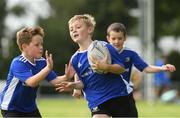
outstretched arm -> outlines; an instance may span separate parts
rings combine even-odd
[[[40,81],[44,79],[45,79],[45,78],[49,73],[52,69],[53,67],[53,63],[52,54],[48,54],[48,52],[46,49],[46,53],[45,51],[47,65],[38,73],[31,77],[26,80],[25,83],[29,86],[34,87],[38,86]]]
[[[71,89],[75,89],[82,90],[84,86],[82,82],[83,81],[78,80],[80,81],[72,82],[62,82],[58,84],[55,85],[56,89],[54,90],[61,92]]]
[[[75,73],[75,72],[71,64],[67,64],[69,65],[65,64],[65,74],[61,76],[59,76],[55,79],[49,82],[55,86],[57,84],[64,81],[69,81],[72,77],[73,79],[73,77]]]
[[[76,98],[80,99],[80,98],[82,95],[82,91],[77,89],[74,89],[73,92],[72,96]],[[78,74],[75,74],[74,79],[74,81],[79,81],[79,79],[77,75]]]
[[[176,70],[175,66],[170,64],[165,64],[167,65],[159,66],[150,65],[143,70],[144,72],[149,73],[154,73],[162,71],[167,71],[172,72],[176,71]]]

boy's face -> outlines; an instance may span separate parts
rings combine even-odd
[[[115,48],[119,50],[123,48],[124,43],[126,39],[126,38],[123,33],[124,32],[119,31],[121,32],[111,31],[110,31],[108,36],[107,34],[107,39],[109,43],[113,45]]]
[[[93,31],[90,29],[93,29],[89,27],[81,20],[77,20],[75,21],[70,24],[69,25],[69,29],[70,35],[73,41],[77,43],[80,43],[84,41],[89,37],[91,32]]]
[[[28,58],[32,59],[37,58],[41,58],[43,53],[43,39],[40,35],[36,35],[32,37],[32,41],[28,44],[23,44],[24,46],[23,50]]]

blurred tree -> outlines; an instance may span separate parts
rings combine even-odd
[[[56,70],[58,74],[63,74],[64,72],[64,64],[68,63],[72,54],[74,53],[76,49],[77,49],[75,44],[71,41],[71,39],[69,35],[68,26],[68,20],[75,14],[77,14],[77,8],[78,8],[84,5],[84,0],[78,0],[64,1],[51,0],[50,3],[53,8],[53,10],[51,14],[51,17],[45,20],[41,19],[39,21],[39,25],[43,27],[45,31],[44,46],[44,48],[49,50],[49,52],[53,54],[54,66],[54,70]]]
[[[5,26],[4,25],[4,21],[6,14],[6,0],[1,0],[0,3],[0,70],[3,70],[3,65],[5,64],[3,64],[2,49],[1,44],[1,40],[4,34],[3,35],[4,31],[3,33]],[[2,77],[2,71],[0,71],[0,77]]]
[[[106,38],[106,30],[109,24],[113,23],[114,22],[122,22],[126,26],[128,30],[128,34],[135,35],[137,35],[138,32],[134,32],[138,30],[133,30],[132,32],[133,27],[137,25],[137,18],[132,17],[129,13],[132,8],[137,8],[137,2],[135,1],[119,0],[87,0],[86,5],[80,9],[79,10],[79,11],[83,11],[84,13],[88,13],[92,14],[95,18],[97,23],[96,28],[94,35],[96,37],[98,37],[98,39],[101,39],[105,40]]]
[[[154,0],[155,4],[155,37],[156,43],[159,38],[159,37],[167,35],[178,36],[179,36],[180,32],[180,16],[179,7],[180,1],[178,0],[172,0],[174,1],[166,0]]]
[[[135,2],[128,2],[125,0],[79,0],[63,1],[51,0],[49,1],[53,9],[52,14],[50,18],[46,20],[40,19],[39,23],[45,30],[45,40],[44,44],[46,49],[53,53],[54,61],[54,69],[60,72],[61,74],[64,73],[64,64],[68,62],[71,56],[77,49],[76,44],[73,43],[70,38],[68,28],[68,20],[73,16],[77,14],[86,14],[84,13],[92,14],[97,22],[97,28],[96,26],[94,37],[99,37],[96,39],[102,40],[106,38],[106,29],[109,24],[113,22],[123,22],[129,29],[128,31],[132,31],[130,30],[136,23],[136,19],[135,19],[129,15],[129,9],[133,7],[137,7],[137,3]]]
[[[6,8],[6,4],[5,0],[1,0],[0,3],[0,30],[1,28],[0,35],[0,40],[3,36],[4,22],[5,17],[6,15],[6,11],[5,6]],[[1,47],[0,46],[0,48],[1,48]]]

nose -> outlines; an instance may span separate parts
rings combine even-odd
[[[116,43],[120,42],[118,40],[114,40],[115,44]]]

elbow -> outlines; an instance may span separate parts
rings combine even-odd
[[[26,87],[27,86],[34,88],[38,86],[40,84],[38,83],[37,83],[26,80],[24,83]]]

